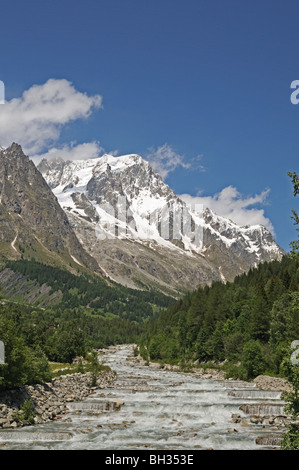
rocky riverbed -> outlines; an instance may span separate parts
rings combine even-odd
[[[279,447],[282,436],[291,422],[291,417],[286,414],[284,410],[284,402],[278,403],[275,401],[280,398],[283,392],[289,392],[291,389],[290,385],[285,379],[264,375],[257,376],[252,382],[248,382],[240,380],[230,380],[225,378],[225,372],[220,370],[208,368],[194,368],[190,374],[201,379],[210,379],[225,383],[227,387],[233,389],[227,394],[238,399],[244,398],[244,403],[239,406],[240,413],[233,413],[231,417],[232,424],[240,423],[244,426],[256,425],[260,426],[261,430],[266,428],[274,432],[262,435],[256,439],[257,444],[269,446]],[[166,370],[179,372],[181,370],[179,366],[144,361],[140,356],[127,358],[131,361],[156,369],[162,368]],[[268,400],[273,396],[273,402]],[[257,398],[257,401],[253,399]]]
[[[23,407],[25,402],[32,402],[33,412],[33,423],[28,424],[39,424],[59,419],[67,412],[69,403],[82,401],[97,390],[112,385],[115,379],[115,373],[112,371],[103,371],[97,378],[96,386],[91,387],[91,373],[76,373],[61,376],[53,379],[51,383],[24,386],[11,390],[0,393],[0,428],[14,428],[24,426],[26,423],[23,418]]]
[[[152,363],[146,364],[133,354],[133,345],[111,347],[101,351],[103,362],[112,369],[99,375],[96,387],[90,387],[91,374],[75,374],[62,376],[47,384],[23,387],[0,394],[0,434],[1,448],[70,448],[131,449],[138,448],[167,449],[196,448],[230,449],[279,448],[281,437],[290,421],[284,412],[284,404],[281,400],[281,392],[288,389],[288,384],[280,379],[260,375],[252,383],[238,380],[226,380],[223,372],[212,369],[197,369],[190,372],[183,372],[177,367]],[[22,414],[22,407],[25,401],[31,401],[34,405],[34,426],[25,426],[19,418]]]

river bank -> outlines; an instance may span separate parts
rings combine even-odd
[[[0,393],[0,427],[1,429],[22,427],[27,424],[40,424],[59,419],[66,413],[68,409],[67,405],[72,402],[80,402],[96,391],[112,385],[115,379],[115,373],[112,371],[103,371],[97,376],[96,386],[90,386],[92,377],[91,373],[77,373],[64,375],[55,378],[49,383],[23,386],[12,390],[4,391]],[[24,403],[32,403],[32,420],[26,424],[26,416],[24,416]]]
[[[291,388],[287,381],[282,378],[264,375],[259,375],[251,382],[256,385],[258,389],[265,390],[285,392],[285,391],[289,392]],[[191,368],[190,372],[186,371],[185,373],[189,373],[197,377],[204,379],[226,380],[226,373],[221,370],[209,368]],[[130,361],[134,361],[139,364],[143,366],[147,366],[151,368],[159,369],[163,369],[167,370],[172,371],[182,372],[182,368],[176,365],[166,364],[161,365],[160,363],[154,362],[146,361],[139,355],[132,357],[130,357]],[[238,379],[239,383],[249,383]]]

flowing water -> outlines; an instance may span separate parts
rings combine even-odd
[[[257,437],[273,434],[271,427],[250,423],[250,418],[240,410],[240,405],[256,405],[262,402],[269,407],[283,408],[279,392],[257,390],[253,384],[230,381],[221,381],[200,378],[190,374],[146,367],[133,361],[132,347],[127,345],[115,347],[105,351],[104,363],[112,368],[117,374],[116,383],[111,387],[97,391],[82,402],[68,404],[69,410],[64,419],[46,424],[8,430],[0,430],[0,449],[4,449],[107,450],[180,450],[209,449],[250,450],[270,448],[255,444]],[[112,410],[111,402],[118,400],[124,402],[118,411]],[[242,418],[239,423],[232,422],[232,414],[239,414]]]

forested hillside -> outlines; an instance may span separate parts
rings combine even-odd
[[[77,356],[84,356],[94,348],[103,348],[113,344],[136,343],[145,329],[147,322],[160,312],[160,310],[174,302],[173,299],[152,291],[138,291],[104,281],[98,277],[76,276],[66,271],[34,261],[20,260],[7,262],[1,269],[8,269],[23,276],[16,287],[8,292],[3,288],[0,300],[0,338],[5,346],[5,365],[0,365],[0,389],[29,383],[42,382],[49,379],[49,361],[69,363]],[[46,284],[51,289],[46,291],[49,300],[54,298],[58,301],[41,307],[37,301],[35,305],[24,302],[26,291]],[[56,297],[51,294],[60,292]],[[43,299],[43,305],[48,303]]]
[[[177,363],[213,361],[218,364],[224,361],[228,375],[248,379],[265,372],[279,374],[282,360],[285,354],[288,354],[291,341],[299,338],[299,258],[285,256],[281,262],[264,263],[244,274],[237,277],[234,282],[225,284],[216,281],[209,287],[201,287],[192,293],[188,294],[173,306],[169,307],[151,326],[141,342],[141,350],[143,357],[162,362]]]
[[[69,309],[43,310],[14,303],[6,302],[0,304],[0,337],[5,346],[5,365],[0,365],[0,388],[7,388],[29,383],[42,382],[49,379],[49,361],[69,363],[77,356],[85,356],[91,349],[106,347],[112,344],[136,342],[144,330],[141,324],[117,317],[113,318],[105,318],[93,315],[88,315],[79,308]]]
[[[152,322],[140,342],[140,352],[144,359],[172,363],[190,364],[211,362],[227,371],[227,376],[249,380],[262,373],[288,375],[283,369],[286,362],[290,362],[290,348],[292,341],[297,341],[299,337],[299,238],[290,244],[291,252],[278,261],[260,263],[257,267],[235,278],[234,282],[223,283],[214,281],[211,286],[200,287],[193,292],[186,295],[174,305],[166,309],[157,319]],[[295,171],[287,174],[292,179],[294,197],[299,196],[299,176]],[[292,218],[299,233],[299,216],[297,210],[292,210]]]
[[[34,260],[29,261],[20,259],[16,261],[7,261],[4,267],[21,274],[30,281],[36,282],[40,285],[46,284],[52,288],[47,294],[47,298],[51,298],[51,295],[55,292],[61,295],[56,297],[57,301],[51,308],[65,308],[86,307],[91,312],[98,315],[107,316],[107,314],[113,314],[132,321],[142,321],[151,318],[156,311],[169,305],[174,302],[173,298],[166,296],[159,292],[151,290],[136,290],[127,288],[111,281],[107,282],[97,276],[92,277],[87,275],[75,275],[66,270],[43,264]],[[8,298],[21,302],[25,300],[17,290],[8,292]],[[4,285],[2,290],[5,291]]]

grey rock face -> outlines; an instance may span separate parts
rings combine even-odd
[[[9,148],[0,151],[0,229],[1,255],[8,258],[33,257],[39,261],[46,261],[52,264],[63,266],[80,266],[89,267],[94,270],[98,269],[97,264],[93,258],[85,252],[68,220],[67,216],[59,204],[56,198],[41,174],[30,159],[24,154],[20,145],[14,143]]]

